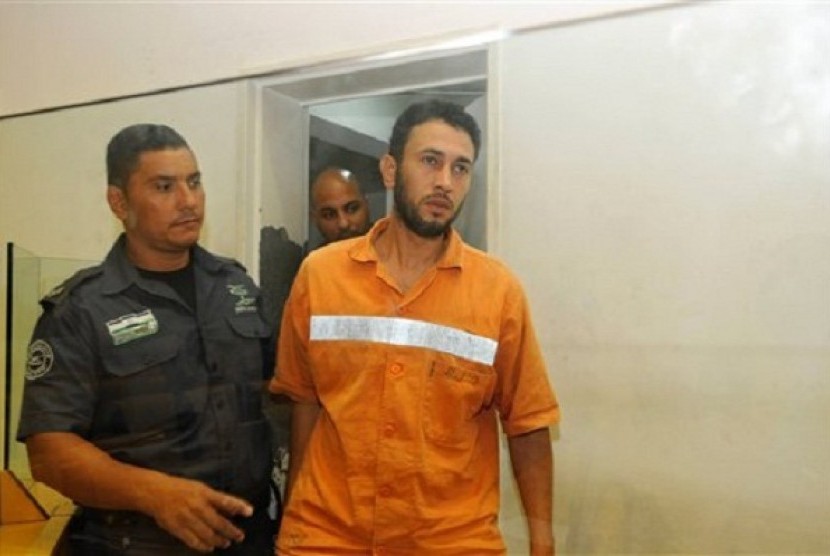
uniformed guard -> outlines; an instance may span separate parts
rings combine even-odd
[[[268,427],[261,408],[264,379],[270,368],[263,349],[272,335],[261,314],[259,290],[237,262],[212,255],[197,244],[203,222],[205,194],[195,155],[180,134],[165,125],[140,124],[124,128],[111,139],[107,150],[108,204],[125,228],[101,265],[79,272],[41,301],[44,311],[35,328],[30,346],[18,440],[26,442],[33,476],[72,499],[80,507],[70,524],[71,553],[82,555],[175,555],[214,551],[222,554],[273,555],[272,490],[270,486],[271,457]]]

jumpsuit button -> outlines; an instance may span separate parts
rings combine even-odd
[[[398,376],[402,374],[403,370],[403,366],[397,363],[395,363],[390,366],[390,374],[393,376]]]
[[[387,423],[384,427],[384,435],[387,437],[391,437],[395,434],[396,430],[396,426],[395,425],[391,423]]]
[[[383,497],[388,497],[391,493],[391,489],[388,485],[384,485],[378,488],[378,495],[382,496]]]

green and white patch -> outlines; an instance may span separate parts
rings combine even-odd
[[[121,345],[137,339],[157,333],[159,328],[157,320],[149,308],[138,313],[127,314],[107,322],[106,326],[113,341],[114,345]]]

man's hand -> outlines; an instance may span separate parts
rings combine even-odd
[[[168,476],[163,476],[148,494],[146,506],[142,511],[154,518],[157,524],[191,548],[203,552],[210,552],[217,548],[226,548],[233,542],[242,542],[245,534],[231,522],[231,517],[236,516],[250,517],[253,512],[252,506],[244,500],[212,489],[204,484],[197,481]]]
[[[33,477],[60,492],[80,505],[100,509],[137,511],[154,518],[158,525],[193,549],[206,552],[244,540],[244,533],[230,522],[234,516],[251,516],[254,510],[247,501],[212,489],[201,482],[168,475],[162,472],[130,465],[113,459],[99,448],[73,433],[37,433],[26,440]]]

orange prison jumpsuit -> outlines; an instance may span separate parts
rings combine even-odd
[[[389,223],[381,219],[366,236],[338,242],[311,253],[301,267],[285,307],[276,372],[269,389],[302,402],[320,402],[322,409],[310,438],[282,523],[276,549],[280,555],[338,554],[471,555],[505,554],[505,547],[496,521],[499,507],[499,461],[498,416],[507,435],[522,434],[558,422],[559,407],[549,382],[520,284],[501,263],[468,245],[452,230],[444,256],[405,294],[400,294],[378,259],[372,241]]]

